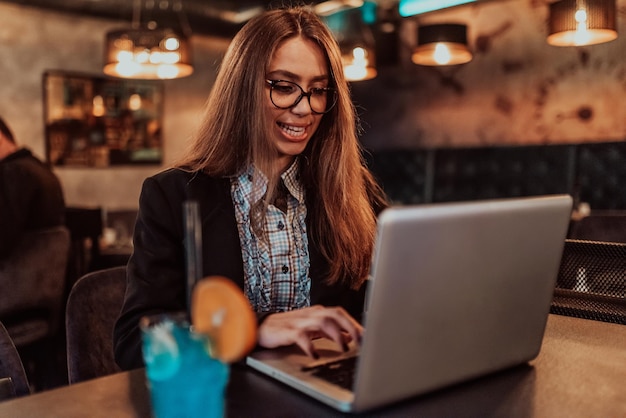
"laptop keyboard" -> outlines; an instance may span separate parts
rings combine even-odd
[[[315,366],[301,368],[304,371],[311,371],[313,375],[334,384],[346,389],[351,390],[353,386],[357,357],[350,357]]]

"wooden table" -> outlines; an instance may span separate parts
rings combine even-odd
[[[554,315],[550,315],[540,356],[531,363],[427,395],[418,397],[359,416],[424,417],[626,417],[626,326]],[[142,369],[89,381],[0,403],[0,417],[75,418],[150,417],[149,398]],[[227,398],[228,417],[322,417],[343,415],[330,408],[258,373],[242,365],[235,365],[232,369]]]

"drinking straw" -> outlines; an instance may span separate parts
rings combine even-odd
[[[186,200],[183,204],[184,240],[185,253],[186,275],[187,310],[189,312],[191,305],[191,296],[194,285],[202,277],[202,241],[201,222],[199,212],[199,205],[197,201],[193,200]]]

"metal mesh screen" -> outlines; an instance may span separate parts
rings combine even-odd
[[[558,276],[557,283],[551,308],[551,313],[622,324],[626,324],[626,244],[594,241],[566,240]]]

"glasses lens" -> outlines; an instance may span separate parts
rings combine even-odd
[[[302,96],[308,96],[309,103],[312,111],[316,113],[325,113],[331,109],[336,100],[336,95],[334,90],[329,88],[312,88],[308,93],[304,93],[303,89],[297,84],[289,81],[271,81],[270,99],[275,106],[282,109],[287,109],[293,107],[301,100]]]
[[[285,81],[275,81],[271,83],[271,100],[275,106],[285,109],[293,106],[296,102],[301,97],[302,91],[297,84]]]
[[[325,91],[326,91],[324,107],[324,110],[317,113],[324,113],[328,112],[333,108],[336,103],[337,99],[337,93],[335,89],[331,88],[326,88]]]

